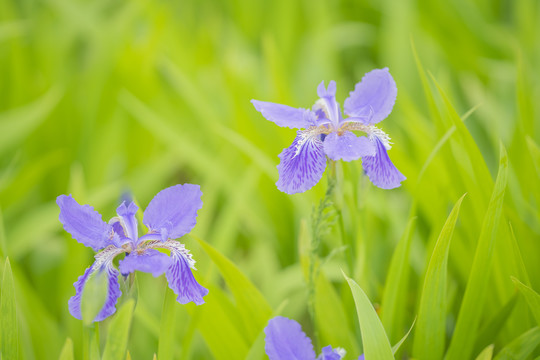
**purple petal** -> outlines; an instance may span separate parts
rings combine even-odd
[[[138,224],[135,215],[138,209],[137,205],[131,201],[127,207],[124,201],[122,203],[117,209],[117,215],[121,218],[122,224],[124,231],[129,239],[131,239],[134,244],[136,244],[138,239]]]
[[[201,199],[202,193],[198,185],[188,184],[176,185],[165,189],[159,192],[151,201],[145,211],[143,218],[143,223],[149,228],[151,232],[159,233],[168,232],[168,238],[175,239],[184,235],[190,231],[196,224],[197,211],[202,208],[202,203]]]
[[[363,354],[359,356],[358,360],[365,360],[365,358],[364,354]]]
[[[345,351],[342,349],[338,349],[340,348],[333,349],[332,346],[328,345],[322,349],[322,353],[317,358],[317,360],[341,360],[344,355],[345,355]]]
[[[315,124],[316,115],[310,109],[295,108],[280,104],[255,100],[251,100],[256,110],[260,112],[266,119],[273,122],[277,125],[282,127],[297,128],[307,128]]]
[[[320,98],[312,109],[318,113],[320,109],[325,113],[327,118],[335,125],[337,125],[341,122],[342,118],[340,107],[335,98],[336,90],[336,85],[335,81],[330,81],[327,89],[325,90],[324,81],[319,84],[317,89],[317,93]],[[320,115],[317,117],[320,118]]]
[[[323,149],[323,144],[318,136],[310,136],[299,132],[291,146],[283,150],[279,157],[281,161],[277,167],[279,174],[279,178],[276,184],[279,190],[288,194],[304,192],[316,185],[322,177],[326,166],[326,158]]]
[[[375,155],[375,147],[371,141],[367,137],[363,136],[359,137],[349,131],[347,131],[340,135],[336,132],[334,132],[325,137],[323,144],[324,144],[324,151],[329,158],[333,160],[340,160],[349,161],[356,160],[364,156],[371,156]]]
[[[365,124],[375,124],[385,119],[391,112],[397,96],[397,88],[395,82],[389,72],[387,67],[383,69],[376,69],[364,75],[362,81],[356,84],[354,91],[350,92],[350,96],[345,100],[344,107],[345,114],[351,117],[359,118],[356,120]]]
[[[112,227],[102,220],[102,216],[89,205],[80,205],[71,196],[59,195],[56,201],[60,209],[59,219],[66,231],[71,234],[74,239],[86,246],[91,248],[96,252],[110,244],[110,240],[112,236]]]
[[[362,158],[363,167],[372,183],[376,186],[383,189],[392,189],[401,186],[400,182],[406,179],[393,164],[388,156],[386,149],[382,141],[378,138],[374,136],[373,139],[377,150],[375,156],[366,156]]]
[[[132,273],[137,270],[140,271],[150,273],[155,277],[162,275],[172,263],[171,257],[170,257],[165,254],[153,249],[147,249],[140,255],[136,250],[132,252],[119,262],[119,268],[122,275],[126,276],[130,273]]]
[[[169,241],[156,243],[152,246],[171,250],[171,264],[166,272],[166,276],[169,286],[177,295],[177,301],[182,304],[186,304],[190,302],[200,305],[204,303],[203,297],[208,294],[208,290],[199,284],[194,277],[192,271],[195,262],[192,258],[191,255],[184,245],[177,241],[171,240],[167,240]]]
[[[270,360],[314,360],[316,356],[311,341],[302,330],[300,324],[293,320],[279,316],[270,320],[264,330],[266,335],[265,340],[265,350]]]
[[[76,294],[68,300],[69,310],[72,316],[82,321],[81,304],[82,294],[86,283],[89,277],[96,271],[105,271],[108,278],[108,284],[106,301],[94,321],[101,321],[114,313],[117,310],[115,306],[118,299],[121,295],[120,287],[118,283],[118,277],[119,273],[113,266],[112,262],[114,257],[124,252],[124,250],[110,246],[96,255],[96,260],[93,265],[86,269],[85,273],[81,276],[78,279],[74,284],[76,290]]]

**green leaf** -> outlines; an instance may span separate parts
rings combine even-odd
[[[112,320],[108,328],[108,334],[102,359],[105,360],[112,360],[124,358],[126,353],[130,327],[133,315],[135,303],[134,299],[128,299],[122,306]]]
[[[512,280],[524,297],[538,325],[540,325],[540,295],[530,287],[524,284],[514,277],[511,277]]]
[[[355,303],[356,308],[361,331],[362,340],[364,348],[364,353],[366,360],[379,360],[394,359],[392,348],[379,318],[368,297],[360,287],[353,279],[349,278],[343,272],[343,275],[347,281],[351,289]]]
[[[415,325],[416,321],[416,319],[415,319],[412,324],[407,333],[401,338],[399,342],[392,346],[392,349],[394,356],[400,348],[402,344],[403,344],[410,334]]]
[[[0,301],[0,307],[1,349],[0,347],[1,353],[3,359],[18,359],[18,329],[15,294],[14,281],[9,259],[10,258],[6,258],[3,274]]]
[[[59,360],[72,360],[74,359],[73,348],[73,344],[72,339],[68,337],[61,351],[59,358]]]
[[[167,286],[165,292],[163,307],[161,317],[158,348],[158,359],[173,359],[173,350],[175,331],[175,324],[176,314],[175,307],[177,302],[175,293]]]
[[[440,233],[429,262],[426,273],[418,311],[418,325],[415,332],[413,352],[414,357],[421,359],[441,359],[443,355],[445,343],[446,315],[446,310],[447,270],[448,256],[451,240],[458,217],[461,204],[466,194],[464,194],[457,202],[448,217]]]
[[[502,211],[508,172],[508,159],[505,148],[501,143],[499,169],[497,178],[488,208],[483,223],[472,267],[454,332],[447,355],[447,360],[470,358],[477,335],[481,316],[488,289],[489,272],[493,258],[493,250]]]
[[[494,346],[493,344],[489,345],[476,357],[476,360],[490,360],[492,359]]]
[[[540,327],[534,327],[518,337],[500,351],[494,359],[495,360],[510,360],[527,359],[540,343]]]
[[[403,299],[405,295],[409,278],[409,270],[410,266],[409,261],[411,243],[415,225],[416,217],[411,217],[392,257],[386,280],[382,299],[381,314],[381,320],[388,334],[390,339],[392,339],[402,332],[401,324],[404,313]]]
[[[242,318],[242,323],[244,326],[245,334],[250,342],[255,340],[262,329],[266,324],[272,313],[272,309],[260,292],[242,272],[228,259],[213,247],[201,239],[196,238],[202,247],[212,260],[218,267],[225,281],[233,294],[239,312]]]

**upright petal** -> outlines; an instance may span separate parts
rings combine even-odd
[[[394,80],[390,74],[387,67],[383,69],[376,69],[364,75],[362,81],[356,84],[354,91],[350,92],[350,96],[345,100],[344,107],[344,112],[349,116],[359,118],[356,120],[366,124],[375,124],[385,119],[391,112],[397,96],[397,88]]]
[[[349,161],[356,160],[364,156],[371,156],[375,155],[375,147],[371,141],[365,136],[358,137],[354,133],[347,131],[340,135],[336,132],[334,132],[325,137],[323,144],[324,144],[324,151],[329,158],[333,160],[340,160]]]
[[[77,293],[69,299],[68,303],[70,312],[72,316],[82,321],[81,306],[81,300],[85,285],[90,277],[96,272],[100,272],[105,271],[108,279],[107,295],[106,300],[102,308],[94,320],[95,321],[101,321],[111,315],[116,311],[116,303],[121,294],[120,287],[118,283],[118,279],[119,272],[114,268],[113,263],[114,257],[124,252],[123,249],[115,248],[114,246],[110,246],[95,256],[96,260],[74,284]]]
[[[316,115],[310,109],[295,108],[280,104],[255,100],[251,100],[256,110],[260,112],[266,119],[273,122],[277,125],[283,127],[296,128],[300,129],[309,127],[316,124]]]
[[[279,316],[270,320],[264,331],[266,335],[265,340],[265,350],[270,360],[315,360],[316,355],[311,341],[302,330],[300,324],[293,320]]]
[[[279,190],[288,194],[300,193],[306,191],[318,183],[321,178],[326,166],[326,158],[323,149],[323,144],[318,135],[311,135],[307,132],[299,131],[297,136],[290,147],[283,150],[279,157],[281,161],[277,167],[279,175],[279,178],[276,184]]]
[[[165,254],[153,249],[146,249],[145,251],[139,254],[136,250],[132,252],[119,262],[119,268],[122,275],[126,276],[130,273],[132,273],[137,270],[140,271],[150,273],[155,277],[162,275],[172,264],[171,258]]]
[[[96,252],[110,244],[110,240],[113,232],[112,226],[102,220],[102,216],[89,205],[80,205],[71,196],[59,195],[56,201],[60,209],[59,219],[66,231],[71,234],[74,239],[86,246],[90,247]]]
[[[336,126],[340,123],[342,119],[340,107],[335,98],[336,90],[336,85],[335,81],[330,81],[328,88],[325,88],[324,81],[319,84],[317,89],[317,93],[320,98],[316,103],[312,109],[317,112],[321,110],[325,113],[327,118]]]
[[[194,277],[191,270],[196,268],[194,266],[195,262],[192,258],[191,255],[184,245],[177,241],[171,240],[164,242],[158,241],[149,246],[168,249],[171,251],[171,264],[166,272],[166,276],[170,288],[174,291],[177,296],[177,301],[182,304],[193,302],[198,305],[204,304],[203,297],[208,294],[208,290],[199,284]]]
[[[153,232],[161,233],[165,231],[168,233],[168,238],[175,239],[184,235],[190,231],[196,224],[197,211],[202,208],[202,201],[201,199],[202,193],[198,185],[188,184],[176,185],[165,189],[159,192],[151,201],[145,211],[143,218],[143,223]]]
[[[393,164],[390,159],[383,143],[378,137],[374,136],[372,138],[376,148],[376,156],[366,156],[362,158],[363,167],[371,182],[378,187],[384,189],[392,189],[401,186],[401,181],[404,181],[406,178]]]
[[[135,215],[138,209],[138,207],[134,202],[130,202],[127,207],[125,202],[121,202],[123,203],[117,208],[117,213],[121,220],[122,225],[124,229],[125,234],[136,245],[138,238],[138,225],[137,220]]]
[[[322,353],[317,358],[317,360],[340,360],[345,356],[346,352],[344,349],[340,348],[333,349],[332,346],[328,345],[322,349]]]

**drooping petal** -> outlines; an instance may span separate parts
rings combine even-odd
[[[277,125],[283,127],[295,128],[300,129],[309,127],[315,125],[316,117],[315,113],[308,109],[295,108],[285,105],[255,100],[251,100],[256,110],[260,112],[266,119],[273,122]]]
[[[159,192],[151,201],[145,211],[143,218],[143,223],[149,228],[151,232],[160,233],[166,231],[169,238],[174,239],[179,238],[189,232],[196,224],[197,211],[202,208],[202,202],[201,198],[202,194],[199,185],[187,184],[177,185],[165,189]]]
[[[313,346],[310,340],[303,331],[299,323],[293,320],[279,316],[270,320],[264,330],[266,335],[265,340],[265,350],[270,360],[314,360],[316,356]]]
[[[344,349],[339,348],[333,349],[332,346],[328,345],[322,349],[322,353],[317,358],[317,360],[340,360],[345,356],[346,352]]]
[[[326,158],[323,149],[323,144],[318,135],[311,136],[308,132],[302,132],[300,131],[291,146],[283,150],[279,156],[281,163],[277,166],[279,178],[276,184],[279,190],[288,194],[304,192],[311,188],[319,182],[326,167]]]
[[[342,117],[340,108],[335,98],[336,90],[336,82],[331,80],[327,88],[325,88],[324,81],[319,84],[317,89],[317,93],[320,98],[316,103],[312,109],[317,112],[321,110],[325,113],[327,118],[336,126],[342,121]]]
[[[365,360],[365,358],[364,354],[361,354],[358,359],[359,360]]]
[[[170,288],[174,291],[177,296],[177,301],[182,304],[186,304],[190,302],[200,305],[204,303],[203,297],[208,294],[208,290],[199,284],[194,277],[191,269],[195,270],[194,266],[195,262],[192,258],[189,252],[182,243],[173,240],[169,240],[165,242],[156,242],[149,246],[168,249],[171,251],[171,264],[166,271],[166,277]]]
[[[111,315],[116,311],[116,303],[121,294],[120,287],[118,283],[118,278],[119,272],[114,268],[113,263],[114,257],[126,251],[125,250],[109,246],[101,252],[96,255],[96,260],[74,284],[77,293],[69,299],[68,304],[71,315],[82,321],[81,306],[81,301],[84,287],[90,276],[93,276],[95,272],[105,272],[108,279],[107,286],[107,293],[106,300],[102,308],[94,320],[95,321],[101,321]]]
[[[130,273],[132,273],[137,270],[140,271],[150,273],[155,277],[162,275],[169,267],[172,263],[171,257],[170,257],[165,254],[153,249],[146,249],[143,253],[139,254],[136,250],[132,252],[119,262],[119,268],[122,275],[126,276]]]
[[[401,186],[401,181],[404,181],[406,178],[393,164],[388,156],[387,151],[382,141],[377,137],[373,135],[372,140],[376,148],[376,156],[366,156],[362,158],[363,167],[371,182],[376,186],[383,189],[392,189]]]
[[[375,147],[371,141],[365,136],[358,137],[354,133],[347,131],[340,135],[336,132],[334,132],[326,136],[323,143],[325,152],[328,157],[333,160],[340,160],[349,161],[356,160],[364,156],[371,156],[375,155]]]
[[[394,80],[390,74],[387,67],[383,69],[376,69],[364,75],[362,81],[356,84],[355,89],[351,92],[349,97],[345,100],[344,107],[344,111],[348,116],[358,118],[354,120],[367,124],[375,124],[385,119],[391,112],[397,96],[397,88]]]
[[[138,224],[135,215],[138,209],[138,207],[134,202],[130,202],[127,207],[125,202],[121,202],[123,203],[117,208],[117,214],[121,219],[125,234],[136,245],[138,238]]]
[[[59,195],[56,201],[60,209],[59,219],[66,231],[71,234],[74,239],[86,246],[90,247],[96,252],[110,244],[110,240],[113,232],[112,226],[102,220],[102,216],[89,205],[81,205],[76,202],[71,195]]]

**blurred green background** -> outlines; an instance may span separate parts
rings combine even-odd
[[[500,142],[507,148],[509,159],[508,183],[500,226],[495,227],[492,262],[482,271],[489,282],[484,303],[478,303],[481,328],[503,314],[504,319],[483,341],[476,339],[474,355],[493,342],[497,351],[536,324],[521,296],[507,314],[500,311],[517,293],[511,275],[540,291],[540,101],[540,4],[535,0],[331,1],[243,1],[1,0],[0,5],[0,203],[1,210],[0,265],[9,257],[14,276],[18,323],[19,355],[25,359],[57,359],[67,337],[73,339],[76,358],[83,358],[83,325],[68,314],[67,299],[75,293],[72,284],[92,261],[93,253],[61,230],[55,198],[70,192],[80,203],[91,204],[109,220],[125,192],[131,192],[143,209],[158,191],[173,184],[188,182],[202,185],[204,205],[193,233],[233,261],[259,290],[273,310],[300,321],[310,335],[315,330],[307,314],[307,290],[300,262],[299,241],[309,228],[312,206],[324,195],[326,180],[304,194],[290,196],[276,190],[278,154],[293,141],[295,131],[276,127],[252,108],[251,98],[308,108],[316,101],[316,87],[321,81],[337,80],[339,103],[343,101],[365,72],[388,66],[398,85],[398,98],[393,112],[381,125],[395,143],[388,155],[408,179],[398,189],[387,191],[374,187],[362,174],[361,161],[339,164],[338,208],[343,209],[342,221],[336,221],[325,238],[322,255],[337,251],[324,265],[317,306],[320,344],[346,347],[350,360],[361,353],[360,335],[350,291],[340,274],[340,268],[359,283],[380,311],[392,345],[404,335],[416,315],[426,269],[437,237],[453,205],[466,192],[450,249],[445,315],[447,347],[455,326],[499,162]],[[204,306],[176,306],[173,351],[176,358],[244,359],[257,338],[245,332],[239,316],[242,307],[206,252],[189,236],[183,239],[197,261],[197,279],[211,291]],[[139,295],[128,346],[132,359],[150,359],[157,351],[166,281],[138,273]],[[384,313],[390,263],[400,238],[408,243],[398,297],[390,318]],[[469,132],[454,131],[453,111],[461,115]],[[402,346],[401,358],[412,354],[411,338]],[[405,233],[410,218],[416,218],[409,241]],[[107,323],[100,328],[102,344],[107,338]],[[445,92],[452,105],[445,103],[435,83]],[[254,352],[263,351],[260,336]]]

